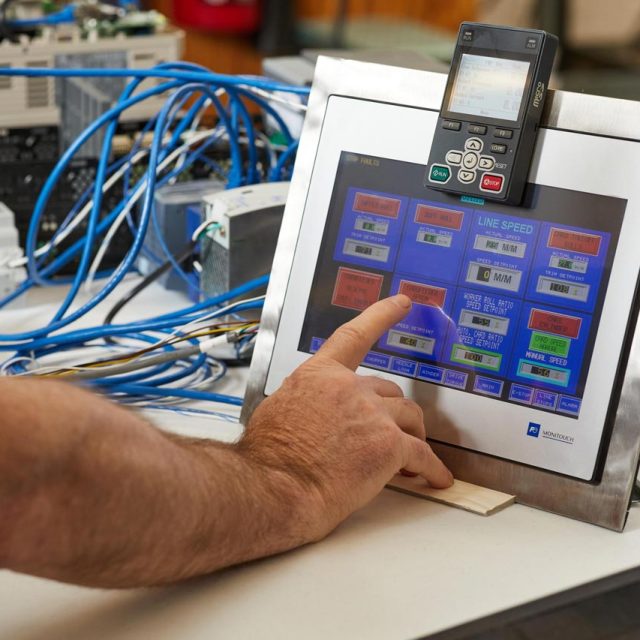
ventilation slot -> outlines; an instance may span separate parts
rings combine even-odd
[[[155,63],[155,53],[135,53],[134,56],[134,68],[141,68],[153,66]]]
[[[50,82],[48,78],[44,77],[29,77],[27,80],[27,92],[26,96],[28,108],[39,108],[48,107],[50,103]],[[49,63],[46,61],[33,61],[28,63],[27,67],[50,67]]]
[[[0,90],[6,90],[12,88],[12,76],[0,76]],[[12,66],[9,64],[0,64],[0,68],[7,69]]]

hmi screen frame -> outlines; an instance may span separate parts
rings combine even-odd
[[[303,212],[313,194],[309,192],[314,165],[321,160],[319,153],[321,135],[328,135],[323,129],[330,104],[338,98],[361,101],[363,115],[373,103],[388,105],[390,115],[407,107],[436,115],[442,98],[446,77],[438,74],[345,61],[321,59],[318,66],[293,181],[263,318],[263,329],[256,348],[243,418],[245,423],[253,409],[264,396],[278,328],[289,323],[290,314],[281,318],[287,284],[296,273],[292,274],[293,257],[303,223]],[[638,378],[632,374],[635,359],[631,357],[621,389],[612,389],[614,401],[621,390],[620,402],[610,405],[618,410],[611,420],[612,428],[610,441],[597,474],[583,472],[579,479],[544,470],[522,461],[515,464],[492,451],[490,455],[452,444],[434,441],[434,447],[460,478],[513,493],[522,502],[617,529],[623,528],[637,466],[640,443],[632,414],[638,410]],[[549,131],[547,145],[553,145],[553,131],[573,131],[598,137],[598,144],[614,144],[614,140],[637,142],[640,137],[638,105],[621,101],[568,94],[556,93],[550,97],[544,126]],[[423,157],[416,151],[410,159],[403,154],[401,140],[411,132],[390,117],[375,125],[396,132],[400,139],[399,144],[379,155],[396,161],[411,160],[427,163],[430,139],[425,139]],[[350,151],[375,155],[380,148],[373,143]],[[301,360],[299,350],[293,349],[285,359],[291,367]],[[427,406],[431,406],[429,394],[421,396],[418,388],[409,391]],[[534,176],[544,169],[536,159],[532,169]],[[626,341],[623,356],[630,348],[633,355],[636,345]],[[348,151],[337,140],[335,144],[337,151]],[[601,383],[612,382],[613,374]],[[282,363],[282,357],[276,357],[276,363]],[[621,367],[628,365],[624,356]]]

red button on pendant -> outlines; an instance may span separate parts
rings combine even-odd
[[[481,188],[485,190],[498,192],[501,190],[503,182],[503,176],[499,175],[489,174],[485,174],[482,178],[481,184]]]

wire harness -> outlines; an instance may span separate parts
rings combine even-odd
[[[163,408],[188,400],[201,400],[240,405],[243,399],[214,392],[215,384],[226,374],[227,365],[244,361],[258,330],[263,296],[246,297],[265,289],[268,274],[215,298],[204,299],[174,312],[128,322],[114,323],[115,314],[163,273],[172,268],[188,279],[183,267],[201,236],[210,232],[210,225],[202,225],[182,252],[175,256],[168,248],[153,208],[156,188],[177,181],[197,162],[205,162],[230,188],[289,178],[298,145],[279,113],[284,107],[301,112],[309,89],[285,85],[265,78],[217,74],[195,64],[174,62],[148,69],[84,69],[0,68],[0,76],[113,78],[126,77],[130,80],[116,104],[97,119],[65,150],[40,192],[29,224],[24,257],[14,258],[1,266],[16,269],[26,268],[27,276],[15,291],[0,300],[0,310],[35,287],[67,285],[68,289],[53,316],[36,328],[0,334],[0,351],[8,352],[0,374],[66,379],[93,386],[121,402]],[[40,242],[40,231],[50,198],[66,168],[85,143],[100,132],[104,137],[93,185],[80,197],[50,241]],[[115,161],[111,150],[122,114],[144,101],[159,94],[167,97],[163,109],[141,131],[129,153]],[[123,280],[134,271],[147,233],[156,233],[164,255],[146,256],[159,266],[122,296]],[[116,268],[106,271],[101,266],[117,231],[126,224],[132,232],[131,246]],[[75,328],[77,322],[101,305],[108,305],[117,288],[121,295],[102,325]],[[286,143],[275,144],[255,125],[255,109],[269,115],[279,126],[278,138]],[[228,161],[223,168],[207,154],[216,144],[228,147]],[[110,210],[105,210],[105,194],[116,187],[122,190],[122,200]],[[77,265],[71,279],[58,276],[70,264]],[[215,357],[220,349],[233,354]],[[212,123],[207,129],[201,125],[206,119]]]

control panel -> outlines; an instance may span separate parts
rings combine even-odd
[[[501,170],[499,158],[516,158],[523,139],[521,105],[470,92],[443,100],[448,78],[442,75],[320,57],[263,315],[267,332],[257,344],[243,416],[244,424],[262,400],[276,392],[294,369],[310,360],[336,330],[378,301],[399,292],[413,301],[405,316],[379,330],[362,351],[356,373],[391,381],[422,408],[427,439],[456,477],[518,496],[519,502],[621,531],[624,526],[640,453],[638,374],[638,275],[640,271],[640,181],[629,180],[628,166],[640,166],[639,112],[629,101],[557,93],[548,104],[535,137],[534,161],[526,174]],[[480,189],[483,174],[502,175],[501,197],[519,174],[523,182],[522,198],[517,204],[492,198]],[[447,192],[461,170],[476,172],[475,191]],[[518,65],[508,65],[495,83],[497,92],[518,76]],[[431,188],[428,177],[434,163],[445,168],[443,188]],[[523,51],[503,59],[527,61]],[[483,37],[478,30],[467,37],[477,44]],[[476,48],[469,55],[492,57]],[[431,140],[436,147],[428,166]],[[523,96],[529,85],[530,61]]]
[[[609,270],[624,205],[618,201],[542,186],[531,187],[531,208],[523,209],[495,204],[473,205],[452,201],[447,197],[423,199],[409,178],[421,168],[407,163],[344,153],[340,166],[341,193],[333,206],[333,237],[328,229],[325,248],[308,311],[299,348],[314,353],[343,317],[362,311],[385,295],[403,293],[415,302],[409,315],[385,333],[364,360],[365,366],[457,390],[575,418],[579,415],[600,314],[599,304],[605,295]],[[597,218],[604,205],[611,214],[606,221]]]
[[[379,154],[359,151],[369,138],[357,130],[350,137],[344,135],[344,123],[366,118],[373,124],[389,116],[398,107],[337,97],[330,105],[323,153],[314,168],[315,190],[311,190],[296,264],[265,385],[266,395],[274,392],[294,367],[319,349],[337,328],[377,301],[399,292],[414,301],[408,315],[382,333],[362,359],[363,374],[391,379],[422,406],[431,440],[589,481],[597,475],[598,456],[608,436],[608,408],[629,315],[629,303],[636,286],[636,267],[621,268],[621,260],[638,259],[629,232],[628,197],[622,187],[608,188],[608,177],[595,173],[582,183],[570,171],[599,153],[600,141],[592,136],[545,129],[540,138],[543,153],[524,194],[525,207],[461,196],[424,188],[425,164],[419,160],[423,138],[407,136],[400,142],[391,134],[378,144]],[[406,131],[435,131],[439,113],[408,109],[401,111]]]
[[[440,114],[432,144],[424,185],[435,189],[516,204],[521,202],[531,161],[534,145],[557,45],[557,38],[543,31],[517,29],[472,23],[462,23],[460,30]]]

